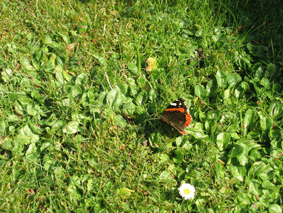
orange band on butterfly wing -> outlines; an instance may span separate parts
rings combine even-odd
[[[192,120],[191,115],[190,114],[186,114],[186,121],[183,126],[186,127],[188,127],[190,124]]]
[[[185,113],[186,110],[183,108],[171,108],[164,110],[167,111],[178,111],[182,113]]]

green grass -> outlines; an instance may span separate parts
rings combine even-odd
[[[0,155],[1,176],[0,187],[0,212],[193,212],[282,212],[283,203],[282,199],[283,113],[282,71],[283,67],[282,48],[282,5],[277,1],[261,1],[256,5],[249,1],[122,1],[98,3],[87,1],[6,1],[0,3],[1,22],[0,27]],[[180,97],[185,98],[193,119],[192,124],[186,129],[187,135],[183,136],[169,126],[165,126],[157,117],[169,103]],[[185,201],[179,194],[178,189],[185,181],[196,188],[195,199]],[[154,57],[158,63],[156,69],[146,71],[148,57]]]

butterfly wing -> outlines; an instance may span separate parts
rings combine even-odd
[[[163,113],[159,115],[159,117],[179,131],[181,134],[186,135],[185,131],[183,130],[187,127],[184,126],[184,124],[186,121],[186,115],[178,111],[174,112],[175,111],[168,111],[170,112],[164,111]]]
[[[170,104],[163,113],[159,115],[159,117],[178,130],[181,134],[186,135],[185,131],[184,130],[191,122],[191,116],[188,112],[187,114],[187,107],[184,102],[185,102],[185,99],[181,98],[180,98]]]

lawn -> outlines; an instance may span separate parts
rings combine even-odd
[[[1,170],[0,193],[0,212],[260,212],[281,213],[283,205],[283,47],[283,4],[276,0],[251,2],[238,0],[138,1],[119,1],[55,0],[51,2],[46,0],[2,0],[0,4],[0,163]],[[179,98],[184,98],[192,121],[183,135],[158,117],[170,103]],[[185,182],[195,187],[195,195],[190,199],[183,199],[178,190]]]

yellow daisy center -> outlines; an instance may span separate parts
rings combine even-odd
[[[190,190],[189,189],[185,189],[184,192],[186,194],[190,194]]]

